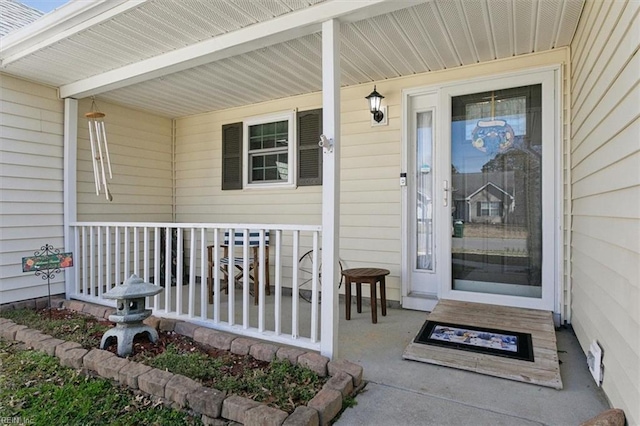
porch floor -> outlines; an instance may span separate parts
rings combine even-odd
[[[341,425],[396,425],[401,426],[426,425],[578,425],[610,407],[601,389],[596,386],[587,368],[586,358],[571,328],[561,328],[556,334],[561,376],[564,388],[560,390],[498,378],[461,370],[402,359],[403,350],[415,336],[426,319],[427,313],[400,309],[389,309],[386,317],[379,317],[378,325],[371,323],[368,307],[363,307],[363,314],[354,314],[349,322],[344,319],[344,306],[341,305],[339,333],[339,356],[364,366],[364,379],[368,382],[364,392],[356,396],[357,405],[346,410],[336,424]]]

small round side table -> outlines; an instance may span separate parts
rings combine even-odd
[[[362,291],[361,287],[362,283],[370,285],[371,293],[371,304],[372,322],[377,324],[377,299],[376,284],[379,283],[380,287],[380,299],[382,315],[386,317],[386,299],[385,276],[389,274],[389,270],[377,268],[354,268],[343,270],[342,273],[346,280],[346,320],[350,320],[351,314],[351,284],[356,283],[356,292],[357,312],[362,313]]]

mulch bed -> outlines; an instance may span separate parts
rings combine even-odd
[[[215,358],[221,358],[225,360],[224,373],[234,376],[242,376],[247,370],[264,369],[269,366],[269,362],[261,361],[249,356],[234,354],[228,351],[214,348],[199,343],[190,338],[171,331],[162,331],[158,330],[158,340],[154,343],[150,342],[145,333],[141,333],[134,338],[133,351],[127,358],[133,361],[141,362],[145,359],[152,358],[161,354],[171,345],[182,353],[200,353]],[[82,317],[89,323],[102,325],[110,328],[114,326],[113,322],[65,309],[51,309],[50,314],[52,319],[69,319]],[[108,346],[104,349],[117,355],[117,339],[108,339]],[[92,335],[98,342],[102,338],[103,332],[97,332]],[[39,312],[41,316],[49,318],[49,311],[46,309]],[[211,385],[205,382],[204,385]]]

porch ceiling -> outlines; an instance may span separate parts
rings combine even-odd
[[[308,18],[310,11],[329,16],[332,9],[349,3],[332,0],[272,0],[178,1],[154,0],[131,2],[112,0],[101,4],[103,9],[93,8],[94,14],[66,29],[62,28],[40,40],[24,28],[3,38],[0,49],[1,71],[64,89],[75,97],[97,94],[98,98],[170,117],[178,117],[322,90],[321,37],[317,24]],[[427,0],[395,1],[371,0],[368,7],[336,14],[341,21],[341,84],[346,86],[455,67],[567,46],[575,33],[584,0]],[[110,72],[114,75],[142,64],[153,67],[150,61],[172,54],[178,55],[190,48],[255,29],[254,37],[260,37],[261,24],[287,19],[300,18],[300,28],[252,42],[250,49],[239,49],[237,54],[203,55],[196,61],[163,65],[126,83],[91,87],[92,80]],[[43,18],[53,22],[58,14],[63,18],[66,6]],[[85,83],[88,88],[72,93],[78,82]],[[78,1],[67,8],[78,7]]]

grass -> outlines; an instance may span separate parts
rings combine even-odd
[[[84,376],[72,369],[61,366],[56,358],[31,350],[26,350],[23,345],[7,343],[0,338],[0,418],[19,419],[19,424],[52,425],[56,424],[73,425],[197,425],[201,424],[200,420],[192,417],[185,413],[170,409],[141,395],[136,395],[130,391],[116,386],[104,379]]]

